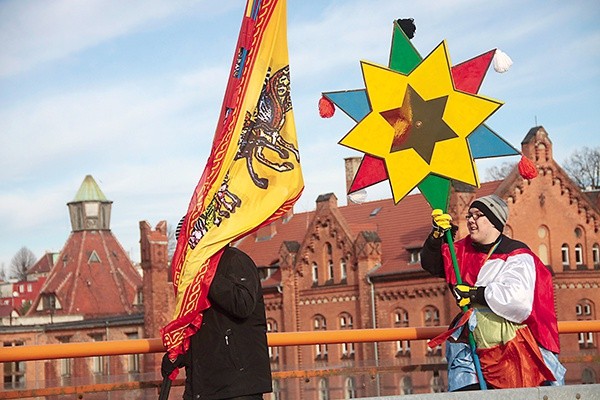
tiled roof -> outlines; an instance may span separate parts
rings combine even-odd
[[[108,315],[131,314],[139,311],[133,305],[138,291],[142,285],[142,279],[125,252],[111,231],[102,230],[72,232],[49,275],[38,297],[31,308],[30,315],[34,315],[38,312],[45,313],[36,309],[42,295],[47,294],[54,294],[60,303],[61,309],[56,310],[54,314],[80,314],[87,318],[97,316]]]
[[[425,199],[421,194],[414,194],[406,197],[395,206],[392,199],[386,199],[339,207],[338,210],[355,237],[360,231],[375,232],[381,241],[382,251],[382,265],[371,271],[371,275],[381,276],[393,273],[405,273],[421,271],[419,263],[410,263],[410,250],[420,247],[431,230],[431,208]],[[309,226],[314,216],[315,211],[295,214],[285,222],[281,219],[274,222],[273,236],[268,239],[257,240],[256,232],[246,237],[235,245],[249,254],[259,266],[278,265],[280,247],[285,242],[291,242],[303,243]],[[496,181],[482,184],[480,188],[474,191],[478,197],[494,193],[502,181]],[[330,195],[320,195],[318,201],[329,201]],[[269,279],[271,284],[276,275],[272,275]]]
[[[45,274],[49,273],[54,263],[54,259],[57,254],[50,252],[46,252],[33,266],[28,269],[27,274]]]

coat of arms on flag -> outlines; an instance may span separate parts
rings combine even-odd
[[[224,100],[207,164],[195,189],[183,222],[172,264],[172,272],[176,303],[173,320],[161,330],[163,343],[172,358],[187,351],[190,337],[201,327],[202,312],[209,307],[208,291],[224,246],[284,215],[300,196],[304,187],[292,108],[287,41],[286,2],[282,0],[249,0],[244,15]]]

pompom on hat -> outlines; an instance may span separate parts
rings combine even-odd
[[[478,198],[471,203],[470,208],[475,208],[482,212],[498,231],[502,232],[508,218],[508,207],[505,201],[495,194],[485,196]]]

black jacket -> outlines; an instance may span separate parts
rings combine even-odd
[[[184,399],[224,399],[238,396],[272,392],[271,375],[266,335],[266,324],[265,309],[260,280],[256,266],[250,257],[234,247],[227,247],[223,253],[209,291],[208,297],[212,306],[204,312],[201,329],[191,338],[186,369],[186,385]]]

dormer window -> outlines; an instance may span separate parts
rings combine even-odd
[[[37,307],[37,311],[48,310],[52,311],[53,310],[62,309],[62,307],[59,300],[58,299],[55,294],[51,293],[50,294],[46,293],[42,295],[40,301]]]

